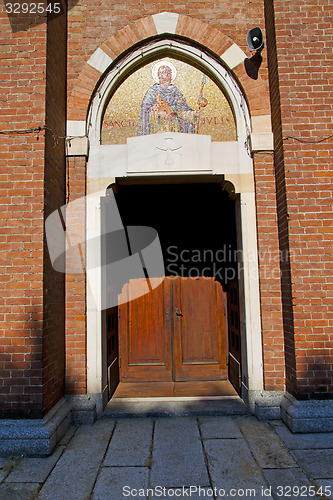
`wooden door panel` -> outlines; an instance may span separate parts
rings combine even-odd
[[[140,290],[144,291],[146,284],[146,280],[132,280],[124,288],[122,293],[126,295],[121,299],[127,301],[120,306],[120,324],[119,347],[121,367],[120,372],[122,381],[150,382],[155,381],[172,381],[171,331],[170,313],[171,299],[171,290],[170,283],[167,279],[158,287],[136,299],[131,300],[131,296],[136,296],[140,294]]]
[[[133,365],[152,364],[165,365],[166,361],[166,352],[164,338],[164,292],[163,287],[159,287],[153,291],[144,295],[140,298],[129,302],[128,307],[129,314],[131,319],[129,331],[129,341],[131,348],[129,351],[129,365]],[[134,287],[140,289],[140,285],[135,282]]]
[[[173,280],[173,306],[175,310],[174,323],[174,381],[198,380],[220,380],[227,377],[226,364],[226,300],[221,285],[212,278],[200,278],[196,279],[179,277]]]
[[[199,279],[195,280],[185,280],[181,285],[181,310],[184,316],[178,317],[182,324],[181,332],[182,360],[183,364],[191,364],[207,362],[218,362],[217,357],[218,353],[217,336],[211,333],[216,330],[215,307],[215,291],[210,281],[202,281],[198,283]]]

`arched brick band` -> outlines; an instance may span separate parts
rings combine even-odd
[[[68,119],[72,121],[84,121],[86,118],[90,100],[97,83],[101,76],[115,59],[134,45],[156,35],[165,33],[175,34],[192,40],[206,47],[216,54],[232,72],[244,91],[247,99],[252,120],[253,131],[260,133],[270,132],[270,106],[268,93],[260,77],[256,80],[250,79],[245,71],[244,66],[245,53],[230,38],[220,31],[197,19],[174,13],[165,12],[140,19],[121,29],[107,40],[97,49],[86,63],[73,90],[69,103],[68,112]]]

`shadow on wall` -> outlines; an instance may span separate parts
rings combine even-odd
[[[261,52],[256,52],[251,58],[247,58],[244,60],[244,64],[245,70],[248,76],[252,79],[257,80],[259,76],[259,70],[262,63],[262,57],[260,53]]]
[[[23,335],[14,327],[12,332],[11,345],[5,345],[5,349],[1,356],[3,372],[3,378],[0,385],[0,418],[41,418],[43,407],[42,373],[43,365],[42,357],[43,343],[43,332],[42,313],[37,311],[32,305],[29,313],[28,306],[23,306],[26,310],[22,312],[23,307],[19,306],[21,311],[15,323],[23,323]],[[25,329],[29,329],[31,335],[27,336]],[[13,304],[13,311],[17,309],[17,305]]]
[[[46,22],[46,16],[48,11],[49,20],[62,16],[65,13],[80,3],[81,0],[56,0],[52,0],[52,2],[48,2],[45,0],[36,0],[36,2],[29,0],[25,2],[22,0],[18,1],[12,0],[4,0],[4,7],[10,21],[12,32],[14,33],[27,30]],[[47,7],[49,10],[45,11]]]
[[[300,374],[298,381],[297,380],[298,392],[297,399],[321,399],[333,399],[333,355],[327,347],[327,349],[323,348],[322,350],[313,350],[307,353],[307,358],[313,361],[307,364],[299,362]]]

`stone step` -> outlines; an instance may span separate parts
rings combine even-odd
[[[158,417],[181,416],[208,416],[231,415],[245,415],[250,413],[244,402],[238,397],[195,398],[171,398],[122,398],[110,400],[103,413],[102,418],[118,418],[141,417]]]

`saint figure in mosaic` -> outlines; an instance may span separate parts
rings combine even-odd
[[[156,83],[149,88],[142,101],[140,120],[137,135],[147,135],[162,132],[196,133],[196,126],[198,118],[198,112],[192,109],[187,103],[185,98],[178,88],[172,83],[176,76],[176,68],[170,61],[160,61],[154,65],[152,72],[153,77]]]

